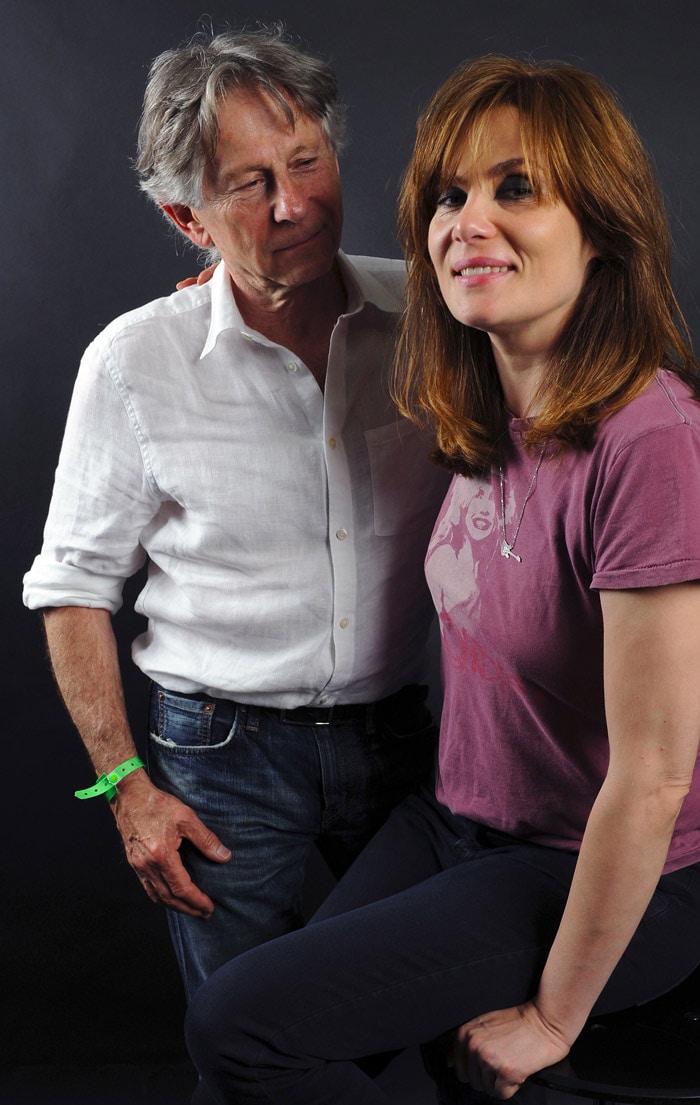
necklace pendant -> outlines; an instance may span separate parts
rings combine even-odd
[[[503,537],[500,550],[501,556],[508,559],[510,558],[515,559],[518,563],[522,563],[522,558],[513,552],[513,547]]]

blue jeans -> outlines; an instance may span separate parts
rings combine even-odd
[[[209,1093],[216,1102],[243,1105],[379,1105],[387,1099],[356,1060],[378,1053],[432,1043],[433,1063],[448,1101],[452,1076],[445,1068],[446,1043],[453,1028],[486,1011],[514,1006],[533,996],[564,907],[577,857],[571,853],[529,844],[451,814],[428,793],[408,799],[389,819],[306,928],[246,954],[217,971],[200,990],[188,1011],[187,1042]],[[662,877],[638,930],[595,1007],[596,1014],[647,1001],[677,984],[700,963],[700,863]]]
[[[398,803],[432,773],[437,732],[424,702],[424,688],[410,687],[382,703],[364,707],[336,709],[328,725],[299,722],[299,712],[273,710],[202,696],[188,697],[153,686],[149,730],[149,771],[154,784],[186,802],[232,851],[232,860],[222,865],[208,860],[185,842],[181,857],[195,882],[216,903],[212,917],[206,921],[169,910],[168,917],[174,946],[189,999],[214,969],[248,949],[301,926],[301,899],[309,850],[316,844],[336,877],[341,875]]]

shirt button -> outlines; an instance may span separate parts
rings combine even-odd
[[[336,538],[342,541],[345,540],[348,536],[347,530],[341,527],[336,532]]]
[[[320,704],[324,704],[328,702],[330,698],[326,695],[321,695],[318,700]]]
[[[349,618],[345,617],[344,617],[340,619],[339,624],[340,628],[344,629],[348,627],[349,623]]]
[[[331,449],[335,449],[337,445],[337,441],[335,437],[330,437],[328,440],[328,444]]]
[[[295,362],[288,362],[286,366],[288,372],[293,373],[297,372],[298,368],[298,364]]]

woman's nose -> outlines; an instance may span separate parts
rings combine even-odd
[[[493,201],[484,192],[476,191],[470,193],[460,211],[453,227],[453,236],[459,240],[466,241],[476,238],[483,238],[492,237],[496,231],[493,219]]]

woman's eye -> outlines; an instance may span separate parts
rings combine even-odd
[[[466,200],[466,191],[454,186],[447,189],[439,195],[436,204],[436,208],[455,208],[463,206]]]
[[[518,200],[533,197],[533,191],[531,183],[528,177],[522,174],[510,174],[503,179],[500,184],[497,191],[497,198],[509,200]]]

